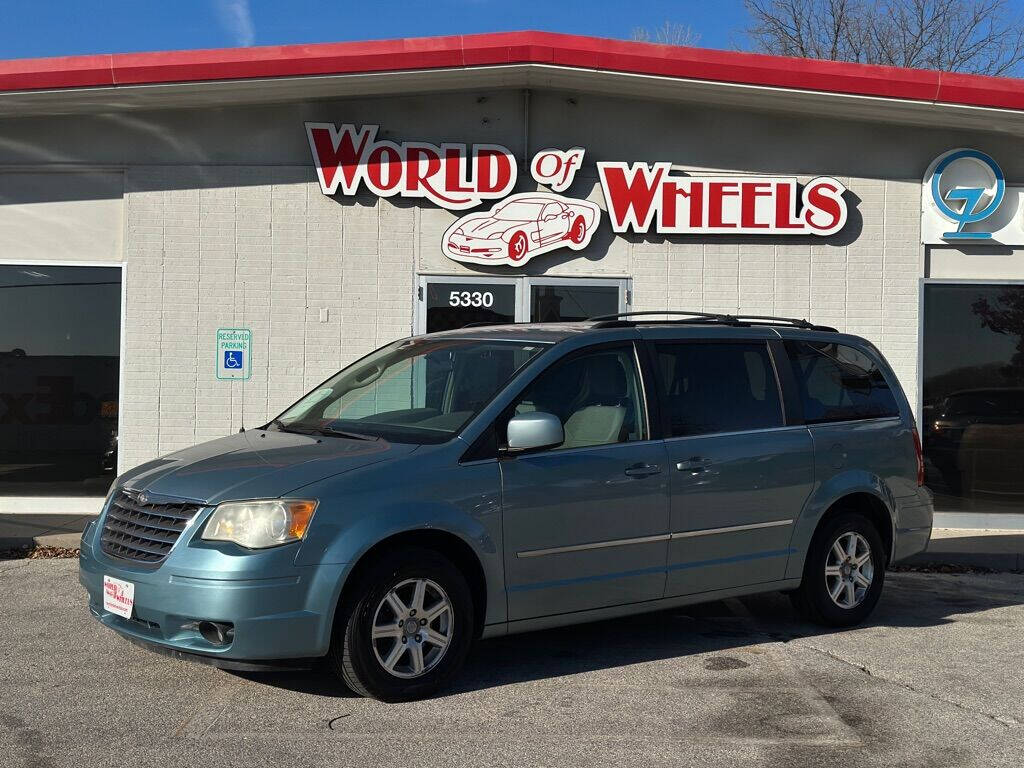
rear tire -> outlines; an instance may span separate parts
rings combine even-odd
[[[569,238],[572,243],[578,245],[582,243],[586,237],[587,230],[586,223],[582,216],[577,216],[569,230]]]
[[[471,645],[474,632],[473,603],[469,587],[458,567],[436,552],[418,547],[404,547],[387,553],[359,578],[344,605],[339,607],[327,660],[333,672],[355,693],[389,702],[406,701],[429,696],[450,682],[460,669]]]
[[[833,627],[849,627],[860,623],[867,618],[876,606],[883,588],[887,558],[879,532],[868,518],[858,512],[844,512],[824,524],[814,535],[809,546],[801,586],[789,595],[795,607],[805,618],[821,625]]]

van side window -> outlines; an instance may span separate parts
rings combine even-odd
[[[806,423],[819,423],[898,416],[899,409],[895,398],[877,363],[865,354],[851,347],[828,342],[786,341],[785,345],[797,384]]]
[[[671,437],[778,427],[783,426],[783,416],[775,372],[765,342],[745,343],[656,343],[658,371],[661,381],[665,407],[669,415]]]
[[[532,383],[513,406],[512,414],[540,411],[556,415],[562,422],[566,439],[558,448],[575,448],[648,439],[642,391],[633,346],[629,345],[586,352],[555,363]]]

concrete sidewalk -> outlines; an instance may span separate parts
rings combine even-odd
[[[81,534],[88,522],[96,519],[98,515],[9,513],[0,515],[0,550],[31,546],[46,546],[68,548],[78,548]]]
[[[905,565],[952,565],[984,568],[1002,571],[1015,571],[1024,570],[1024,530],[996,530],[937,528],[932,531],[932,536],[926,551],[905,561]]]

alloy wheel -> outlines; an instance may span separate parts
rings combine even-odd
[[[841,534],[833,543],[826,559],[824,573],[827,590],[833,602],[841,608],[848,610],[857,606],[865,599],[874,577],[874,566],[871,548],[866,538],[859,533],[851,531]]]
[[[377,660],[388,673],[396,677],[407,679],[416,678],[429,672],[437,666],[451,642],[454,630],[454,616],[452,604],[444,590],[435,582],[429,579],[406,579],[391,589],[377,605],[371,631],[371,643]]]

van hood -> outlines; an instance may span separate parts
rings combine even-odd
[[[325,478],[410,454],[420,446],[390,443],[382,439],[373,441],[275,431],[250,430],[176,452],[142,465],[122,475],[118,482],[121,486],[155,495],[187,499],[212,504],[228,500],[278,497]]]

